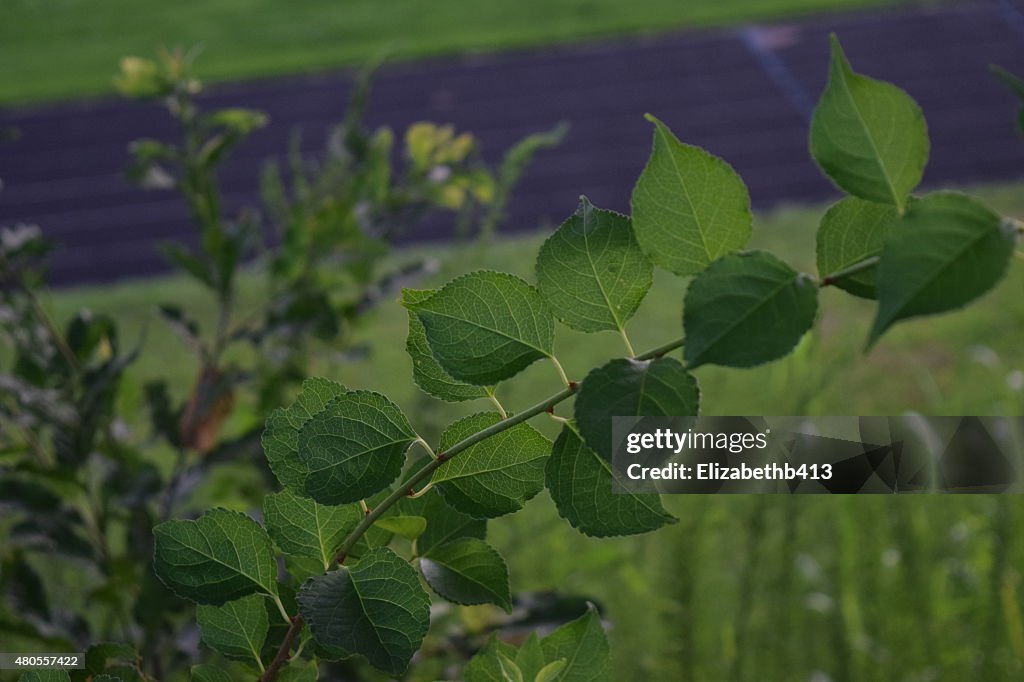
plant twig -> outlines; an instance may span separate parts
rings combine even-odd
[[[873,267],[879,262],[879,256],[873,256],[864,260],[837,271],[823,278],[820,282],[819,286],[823,287],[833,285],[838,281]]]
[[[303,620],[300,614],[291,618],[291,624],[273,660],[259,679],[259,682],[271,682],[275,680],[281,668],[289,659],[289,654],[295,639],[303,627]]]

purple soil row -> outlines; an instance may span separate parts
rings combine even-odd
[[[677,34],[494,56],[477,56],[389,66],[377,74],[369,120],[401,130],[419,119],[451,124],[477,134],[490,161],[524,135],[567,121],[572,127],[565,143],[539,157],[516,192],[505,231],[530,231],[570,215],[580,194],[605,207],[627,211],[631,188],[649,153],[650,127],[641,114],[651,111],[667,122],[684,141],[699,145],[729,161],[747,181],[755,207],[766,208],[785,202],[828,200],[838,194],[807,157],[807,119],[826,78],[828,32],[837,31],[856,70],[905,87],[923,107],[933,140],[926,185],[1013,180],[1024,176],[1024,143],[1014,130],[1014,99],[985,72],[991,62],[1024,73],[1024,2],[999,0],[936,8],[835,15],[782,24]],[[155,246],[169,240],[192,242],[195,236],[183,204],[173,193],[139,191],[123,178],[128,145],[134,138],[172,136],[173,128],[160,108],[112,99],[85,103],[0,111],[0,128],[18,128],[20,138],[0,151],[0,224],[36,223],[60,243],[50,279],[63,285],[161,273],[167,269]],[[249,106],[267,111],[272,123],[247,141],[225,165],[221,177],[228,207],[259,206],[259,173],[263,160],[283,155],[293,130],[302,129],[304,150],[318,151],[328,129],[340,119],[351,88],[351,72],[223,85],[203,97],[204,106]],[[451,225],[435,219],[411,240],[441,240],[449,237]]]

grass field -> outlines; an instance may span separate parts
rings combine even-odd
[[[515,589],[556,589],[598,600],[612,624],[613,679],[814,681],[827,682],[1010,680],[1024,675],[1024,627],[1019,580],[1024,554],[1018,542],[1024,511],[1020,496],[801,498],[739,496],[666,498],[680,522],[649,535],[600,541],[583,538],[561,520],[544,493],[521,514],[490,524],[490,539],[508,559]],[[698,369],[706,414],[900,414],[910,410],[934,414],[1024,414],[1019,370],[1024,370],[1024,262],[1016,260],[999,288],[962,313],[900,323],[868,357],[861,354],[873,306],[834,290],[823,290],[817,327],[792,357],[754,370]],[[148,327],[144,354],[130,374],[125,409],[131,423],[141,423],[138,405],[141,382],[179,367],[172,379],[177,394],[186,391],[195,368],[153,313],[155,302],[174,300],[212,320],[201,293],[176,278],[54,293],[48,303],[60,319],[82,304],[116,315],[129,339]],[[348,386],[382,391],[400,404],[418,430],[432,437],[455,416],[487,406],[442,404],[425,397],[408,380],[410,368],[404,349],[406,314],[397,304],[384,304],[359,333],[374,346],[368,361],[346,364],[324,360],[316,372],[345,381]],[[770,249],[813,272],[814,231],[821,208],[788,208],[758,217],[752,246]],[[501,268],[530,278],[540,235],[505,240],[498,248],[471,252],[425,247],[398,254],[398,259],[430,253],[451,266],[426,286],[475,267]],[[683,281],[661,273],[629,330],[638,351],[678,335]],[[559,328],[556,349],[572,377],[622,352],[617,334],[581,335]],[[539,363],[498,390],[502,401],[515,410],[557,389],[558,379],[549,366]],[[208,481],[196,499],[197,510],[211,503],[247,510],[239,491],[259,484],[259,475],[234,469]],[[1024,218],[1024,196],[1015,185],[979,191],[994,208]],[[424,661],[411,679],[431,680],[441,673]],[[249,278],[242,298],[255,302],[260,295]],[[234,427],[254,418],[243,406]],[[536,421],[538,428],[554,434],[554,423]]]
[[[270,0],[181,0],[172,3],[148,0],[2,0],[0,8],[0,105],[107,93],[119,58],[128,54],[150,55],[157,46],[202,46],[202,72],[211,80],[237,79],[316,70],[364,62],[382,49],[398,60],[457,52],[527,47],[598,36],[642,32],[660,32],[682,27],[735,23],[824,10],[897,3],[901,0],[690,0],[642,0],[626,4],[612,0],[521,0],[514,2],[455,0],[301,0],[293,3]]]

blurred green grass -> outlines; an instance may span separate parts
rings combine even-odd
[[[682,680],[1010,680],[1024,674],[1024,638],[1018,582],[1024,554],[1015,539],[1024,523],[1024,507],[1018,497],[967,496],[826,498],[672,496],[665,501],[681,522],[645,536],[604,540],[585,539],[561,520],[544,493],[522,513],[490,524],[490,539],[508,559],[516,590],[553,589],[591,596],[608,609],[616,679]],[[901,322],[866,356],[862,354],[873,305],[835,290],[823,290],[816,330],[785,360],[750,370],[698,369],[706,414],[899,414],[910,410],[930,414],[1024,414],[1019,372],[1024,369],[1024,262],[1015,259],[1000,287],[961,313]],[[186,393],[197,366],[153,312],[157,302],[176,301],[209,325],[214,314],[201,290],[175,276],[158,279],[52,293],[47,302],[60,320],[82,305],[116,316],[128,341],[147,328],[143,357],[129,372],[123,407],[130,424],[141,424],[140,386],[147,379],[170,375],[175,395]],[[432,438],[456,416],[488,408],[486,404],[448,405],[425,397],[409,380],[411,368],[404,351],[406,313],[394,302],[385,302],[357,332],[358,338],[373,345],[366,361],[319,360],[315,373],[383,392],[401,405],[416,428]],[[495,267],[532,279],[533,260],[543,234],[504,238],[491,248],[423,246],[397,252],[396,261],[431,256],[442,261],[442,272],[422,284],[430,287],[466,270]],[[809,272],[814,272],[814,230],[824,207],[785,207],[757,217],[752,247],[770,249]],[[684,281],[661,272],[629,331],[638,351],[679,335]],[[573,378],[623,351],[616,334],[582,335],[559,328],[555,350]],[[521,409],[558,388],[557,374],[540,362],[498,390],[499,397],[510,409]],[[206,484],[195,504],[234,504],[238,489],[260,484],[235,470]],[[1024,218],[1024,195],[1016,184],[976,190],[994,209]],[[243,280],[241,313],[260,300],[255,275]],[[236,430],[258,418],[244,400],[230,427]],[[553,435],[555,424],[537,420],[537,427]]]
[[[591,37],[665,31],[687,26],[720,25],[826,10],[892,4],[901,0],[687,0],[642,0],[624,5],[614,0],[475,2],[467,0],[344,0],[302,0],[282,3],[271,0],[180,0],[171,3],[146,0],[2,0],[0,10],[0,104],[23,103],[109,93],[118,60],[125,55],[149,56],[155,46],[203,46],[203,75],[211,81],[269,76],[359,64],[383,48],[396,60],[463,52],[531,47]]]

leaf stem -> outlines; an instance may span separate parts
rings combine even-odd
[[[567,375],[558,359],[557,359],[553,354],[549,356],[553,364],[558,372],[563,383],[567,386],[571,386],[572,382],[568,379]]]
[[[286,623],[292,623],[292,618],[288,614],[288,613],[278,595],[270,595],[277,606],[279,611],[284,619]]]
[[[637,356],[634,350],[630,340],[625,330],[625,326],[619,326],[618,329],[620,335],[623,341],[628,353],[631,358]]]
[[[879,256],[872,256],[852,265],[841,269],[825,277],[820,281],[819,286],[822,287],[833,285],[838,281],[845,278],[861,272],[875,266],[879,261]]]
[[[507,418],[508,414],[496,396],[494,387],[483,387],[489,399],[495,407],[503,419]]]
[[[417,438],[414,442],[420,445],[428,454],[432,459],[436,459],[437,456],[432,448],[427,441],[420,436],[417,436]],[[362,502],[364,514],[366,511],[365,502]]]
[[[431,490],[433,486],[433,482],[430,482],[417,492],[408,493],[408,497],[411,499],[415,499],[422,496]]]

